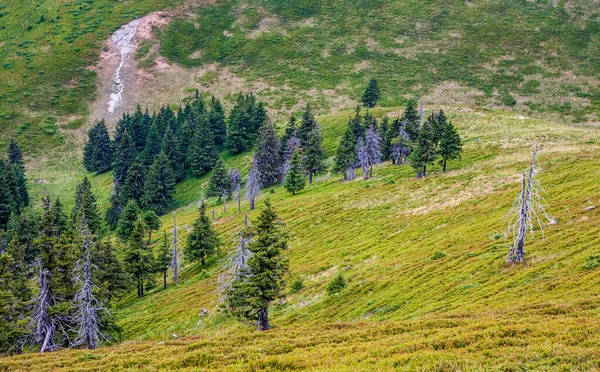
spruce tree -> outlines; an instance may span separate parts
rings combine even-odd
[[[404,125],[404,129],[408,136],[411,141],[416,141],[419,135],[419,131],[421,126],[421,119],[417,107],[417,101],[413,99],[410,99],[407,104],[406,108],[402,116],[398,122],[396,127],[394,128],[396,133],[398,133],[400,129],[400,125]]]
[[[240,93],[237,97],[236,103],[230,112],[227,132],[226,147],[231,153],[236,154],[252,148],[256,140],[260,128],[267,120],[266,111],[262,103],[257,103],[255,96],[251,94],[247,95]]]
[[[123,187],[121,190],[121,200],[126,201],[131,199],[136,201],[138,205],[142,205],[143,201],[147,173],[147,169],[141,161],[140,159],[137,159],[128,170]]]
[[[382,161],[386,161],[390,160],[391,142],[393,137],[390,136],[390,128],[389,119],[387,116],[382,119],[379,129],[378,133],[381,139],[381,143]]]
[[[134,224],[133,229],[130,234],[124,249],[124,258],[125,268],[128,273],[134,277],[137,284],[137,291],[138,297],[144,297],[144,283],[153,270],[153,259],[152,252],[146,243],[145,235],[146,231],[145,223],[141,220],[137,220]]]
[[[161,151],[162,147],[162,143],[159,131],[155,123],[153,123],[150,128],[147,135],[144,149],[140,155],[142,161],[146,166],[150,166]]]
[[[234,279],[226,294],[228,308],[232,314],[248,321],[255,322],[261,331],[270,329],[268,314],[270,304],[275,300],[283,296],[284,277],[288,269],[288,262],[282,255],[287,248],[287,236],[269,200],[265,200],[265,207],[261,212],[255,224],[249,228],[247,234],[253,237],[248,246],[248,250],[252,253],[242,273]]]
[[[132,139],[127,130],[125,130],[120,138],[120,142],[117,143],[115,154],[114,179],[114,184],[121,186],[124,184],[128,170],[135,161],[138,154],[135,144]]]
[[[208,119],[209,125],[213,133],[214,137],[215,144],[218,148],[223,149],[225,142],[227,133],[226,131],[225,114],[222,106],[220,101],[213,96],[211,98],[210,108],[208,112]]]
[[[93,271],[93,279],[98,289],[98,296],[106,303],[110,303],[113,298],[117,298],[124,294],[129,288],[129,280],[120,260],[116,258],[116,253],[114,248],[109,240],[98,240],[95,244],[91,254],[92,263],[97,269]]]
[[[86,143],[84,150],[84,166],[88,171],[102,173],[111,169],[114,158],[113,146],[104,121],[102,119],[92,127],[88,133],[88,140]]]
[[[432,117],[424,123],[419,132],[414,149],[408,158],[411,165],[417,173],[417,178],[426,177],[427,166],[435,162],[437,155],[435,144],[434,121]]]
[[[0,159],[0,229],[4,229],[9,221],[11,214],[16,211],[16,206],[13,195],[12,181],[10,168],[4,159]]]
[[[135,200],[130,199],[127,204],[120,217],[116,231],[117,236],[123,240],[127,240],[133,229],[136,221],[139,219],[140,211],[139,207]]]
[[[147,228],[148,232],[148,243],[149,245],[152,237],[152,232],[157,230],[161,228],[161,223],[160,219],[157,214],[153,211],[147,211],[143,214],[142,218]]]
[[[155,160],[147,176],[144,187],[144,192],[143,205],[147,208],[155,212],[160,215],[166,212],[172,203],[172,197],[174,192],[175,180],[173,173],[170,166],[169,161],[165,154],[162,151]]]
[[[167,289],[167,274],[173,259],[173,253],[169,246],[169,241],[168,241],[166,232],[165,230],[162,243],[156,248],[154,263],[155,261],[155,271],[163,275],[163,289]]]
[[[443,167],[443,172],[446,173],[447,161],[461,158],[462,146],[462,142],[460,136],[451,122],[446,122],[442,130],[441,134],[441,138],[438,149],[438,154],[440,158],[440,163]]]
[[[8,160],[9,164],[16,164],[23,172],[25,171],[24,167],[24,163],[22,153],[18,144],[14,138],[11,138],[10,142],[9,143],[7,154],[8,156]]]
[[[229,173],[224,162],[222,158],[219,158],[216,163],[210,178],[207,193],[209,197],[212,196],[222,197],[225,194],[229,194],[231,186],[229,177]]]
[[[121,215],[125,206],[125,201],[122,194],[122,187],[115,184],[113,184],[109,198],[109,206],[105,213],[105,220],[110,229],[113,230],[117,227],[118,222]]]
[[[369,84],[364,93],[361,100],[364,106],[371,108],[375,107],[380,98],[380,92],[377,80],[374,78],[372,78],[369,83]]]
[[[307,104],[302,116],[302,120],[297,132],[297,136],[300,142],[302,148],[306,147],[309,140],[313,135],[314,129],[317,125],[317,123],[313,113],[309,104]]]
[[[344,180],[349,180],[353,179],[353,170],[357,163],[356,152],[356,139],[352,128],[349,123],[343,137],[338,146],[335,158],[333,171],[336,173],[344,173]]]
[[[261,182],[264,187],[268,187],[276,183],[281,173],[281,166],[282,168],[280,153],[280,142],[273,125],[270,121],[267,121],[261,128],[258,140],[256,155],[257,164],[261,175]]]
[[[196,125],[193,138],[188,148],[187,160],[190,168],[193,174],[199,176],[204,174],[212,169],[218,157],[218,153],[215,144],[213,135],[206,118],[204,116]]]
[[[171,128],[172,127],[167,127],[165,133],[164,140],[163,138],[162,148],[169,161],[175,177],[177,182],[183,179],[185,175],[185,171],[183,163],[183,158],[179,149],[179,146]]]
[[[286,176],[286,180],[284,186],[288,192],[291,192],[294,196],[295,193],[304,189],[306,181],[302,172],[302,166],[300,158],[296,150],[293,154],[290,165],[290,170]]]
[[[77,186],[75,198],[75,205],[72,211],[72,216],[75,226],[80,225],[83,218],[85,216],[87,223],[92,234],[96,234],[99,232],[101,225],[101,220],[96,203],[96,199],[91,190],[91,184],[86,175],[81,183]]]
[[[128,128],[129,133],[131,136],[136,146],[138,153],[141,153],[144,149],[146,144],[146,140],[148,133],[152,120],[147,110],[143,113],[140,106],[138,105],[134,114],[130,118]]]
[[[321,136],[316,122],[312,132],[302,146],[302,159],[303,167],[308,176],[308,180],[309,184],[312,184],[313,176],[322,173],[326,171],[326,167],[324,163],[325,157],[323,149]]]
[[[192,227],[192,231],[188,237],[184,250],[185,258],[191,262],[201,261],[202,265],[205,265],[205,259],[214,253],[216,249],[220,246],[221,242],[216,232],[213,228],[210,220],[206,214],[206,207],[204,203],[202,203],[199,210],[199,214]]]

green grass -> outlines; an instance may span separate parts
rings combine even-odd
[[[597,258],[600,241],[600,214],[588,204],[598,202],[598,130],[551,123],[496,111],[448,108],[449,115],[464,136],[465,148],[462,160],[451,163],[447,175],[436,166],[426,179],[416,179],[410,166],[378,165],[371,180],[344,182],[337,176],[324,176],[294,197],[278,186],[268,195],[290,232],[290,284],[283,302],[272,307],[273,332],[257,333],[218,312],[217,277],[225,256],[234,250],[236,233],[242,226],[248,207],[245,201],[241,215],[233,207],[225,214],[216,206],[216,227],[225,243],[219,256],[209,259],[207,266],[185,265],[180,285],[152,291],[141,300],[129,295],[115,310],[128,343],[91,352],[73,350],[41,356],[27,355],[0,360],[0,367],[22,369],[42,366],[47,369],[98,368],[182,369],[214,368],[235,370],[278,369],[357,370],[369,369],[438,370],[581,370],[598,368],[600,305]],[[546,226],[544,240],[538,230],[528,245],[525,265],[506,266],[507,243],[498,233],[506,227],[503,219],[519,189],[519,174],[527,167],[530,148],[538,141],[543,144],[540,179],[547,192],[546,205],[558,224]],[[351,111],[319,117],[325,139],[343,128]],[[195,203],[177,210],[182,245],[196,213]],[[348,284],[338,295],[326,296],[326,285],[340,272]],[[180,188],[177,203],[195,202],[201,180],[193,187]],[[297,292],[290,290],[295,279],[301,279],[305,287]],[[165,215],[162,227],[170,232],[173,217]],[[209,308],[209,316],[198,323],[201,308]],[[242,157],[227,160],[243,166],[249,159]],[[172,333],[184,339],[172,341]]]
[[[383,92],[382,106],[395,106],[404,103],[407,97],[427,95],[446,82],[454,82],[480,94],[467,93],[451,87],[449,93],[455,101],[490,106],[515,106],[531,113],[555,113],[575,121],[587,121],[586,115],[597,113],[600,108],[600,91],[593,81],[600,71],[598,43],[600,34],[599,12],[594,12],[591,0],[554,6],[548,2],[526,2],[515,0],[494,3],[474,1],[427,2],[417,1],[281,1],[232,0],[218,2],[218,6],[198,8],[195,18],[181,17],[174,20],[162,35],[160,51],[167,58],[186,67],[195,67],[213,63],[232,68],[235,73],[250,80],[262,79],[273,87],[262,95],[273,100],[274,108],[281,108],[288,97],[311,101],[320,107],[329,108],[336,103],[321,90],[334,90],[333,96],[346,96],[358,101],[370,77],[377,77]],[[448,93],[435,92],[430,100],[443,100]],[[211,22],[197,22],[208,18]]]

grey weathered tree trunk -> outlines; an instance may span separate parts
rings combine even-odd
[[[31,320],[34,326],[34,336],[40,348],[41,353],[54,350],[55,346],[53,338],[56,330],[56,324],[48,312],[48,309],[56,303],[49,287],[48,280],[49,272],[43,268],[42,262],[40,258],[38,265],[39,265],[39,273],[38,282],[40,288],[35,303],[34,309],[31,316]]]
[[[224,189],[223,196],[224,204],[224,208],[223,213],[226,214],[227,210],[227,193]]]
[[[75,304],[75,312],[73,317],[74,321],[77,325],[77,337],[72,345],[76,346],[82,345],[90,349],[95,349],[100,343],[102,339],[108,339],[100,330],[101,325],[99,313],[106,310],[95,297],[93,293],[94,285],[92,279],[91,247],[94,243],[84,216],[81,228],[81,234],[83,238],[83,244],[84,258],[77,263],[74,273],[74,282],[81,286],[74,296]]]
[[[174,279],[174,283],[178,285],[178,267],[179,263],[178,260],[177,239],[176,213],[173,216],[173,253],[172,264]]]
[[[533,152],[528,174],[524,172],[521,184],[521,190],[517,199],[508,214],[510,216],[509,225],[505,235],[514,235],[514,241],[510,248],[507,263],[519,263],[524,262],[526,237],[528,230],[533,235],[535,225],[538,225],[543,235],[543,227],[538,215],[541,213],[553,224],[553,219],[548,216],[543,205],[543,199],[540,195],[540,192],[544,192],[536,177],[538,170],[536,166],[536,157],[540,148],[537,145]]]
[[[238,213],[241,213],[241,187],[238,186],[237,191],[237,195],[238,209]]]

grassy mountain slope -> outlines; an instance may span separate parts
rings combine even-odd
[[[486,106],[514,106],[530,113],[557,113],[579,122],[596,120],[600,103],[598,50],[600,31],[599,14],[592,1],[567,2],[561,1],[415,1],[330,1],[232,0],[218,2],[216,6],[199,8],[193,16],[176,17],[164,31],[160,38],[160,53],[172,61],[187,67],[202,67],[213,63],[251,81],[260,80],[265,86],[260,92],[276,108],[289,109],[300,102],[309,100],[321,107],[338,108],[352,100],[358,101],[370,76],[378,77],[384,92],[383,106],[401,105],[410,96],[425,96],[425,101]],[[220,78],[219,70],[211,70],[198,82],[209,85]],[[346,97],[341,103],[334,99]]]
[[[447,175],[435,168],[428,178],[417,180],[409,166],[379,165],[372,180],[344,182],[337,176],[325,176],[294,197],[278,186],[269,196],[291,232],[290,263],[291,279],[301,278],[307,287],[273,308],[274,331],[260,334],[224,317],[217,310],[217,277],[225,256],[232,251],[247,208],[246,202],[241,215],[231,204],[224,216],[216,206],[216,227],[226,242],[220,257],[211,259],[205,269],[197,266],[186,267],[180,286],[154,291],[143,299],[127,298],[116,310],[127,339],[138,341],[96,351],[67,351],[43,356],[25,355],[0,361],[7,368],[26,368],[41,363],[46,368],[66,369],[94,367],[137,368],[228,368],[232,370],[315,368],[320,369],[347,369],[472,370],[494,368],[501,370],[598,368],[599,297],[598,254],[600,215],[588,206],[598,203],[598,130],[555,124],[502,112],[455,108],[448,111],[465,139],[464,159],[451,165]],[[544,241],[538,231],[527,247],[527,264],[508,267],[504,264],[509,242],[495,236],[505,228],[503,218],[519,189],[519,175],[528,165],[530,147],[538,140],[545,146],[540,156],[540,179],[547,192],[546,203],[558,224],[546,226]],[[350,112],[320,116],[326,144],[332,142],[332,135],[342,130]],[[346,277],[349,286],[337,296],[326,296],[325,286],[338,271]],[[187,227],[196,216],[193,204],[177,211],[180,233],[185,239]],[[172,215],[162,219],[168,232],[172,225]],[[209,309],[209,316],[198,322],[201,308]],[[173,332],[184,339],[172,341]],[[377,110],[379,116],[393,109]]]

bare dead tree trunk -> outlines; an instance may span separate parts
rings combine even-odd
[[[427,171],[427,167],[425,164],[423,167],[422,177],[426,177]]]
[[[178,285],[178,264],[179,264],[178,260],[177,239],[176,213],[173,216],[173,255],[172,264],[174,279],[174,283]]]
[[[255,206],[255,200],[253,196],[250,200],[250,210],[254,210]]]
[[[163,274],[163,289],[167,289],[167,272],[166,270]]]
[[[447,160],[444,160],[443,163],[443,173],[446,173],[447,165]]]
[[[244,223],[245,227],[248,227],[249,225],[248,218],[248,214],[245,214],[245,218]]]
[[[212,213],[212,221],[215,222],[215,211],[213,208]]]
[[[520,263],[524,261],[526,236],[528,229],[533,236],[534,225],[538,225],[543,235],[543,228],[538,213],[542,213],[550,221],[554,221],[547,214],[543,205],[543,200],[539,193],[544,191],[535,177],[538,171],[535,164],[537,153],[540,149],[537,145],[533,152],[530,168],[528,173],[524,173],[521,184],[521,190],[517,199],[508,214],[510,217],[508,228],[505,235],[514,234],[514,241],[510,248],[507,263]]]
[[[268,312],[268,306],[264,306],[260,308],[259,313],[259,318],[258,320],[259,324],[259,328],[262,332],[263,331],[269,330],[270,326],[269,327]]]
[[[241,188],[238,184],[237,191],[238,192],[237,195],[238,209],[238,213],[241,213]]]
[[[48,312],[49,308],[54,305],[55,301],[48,285],[48,271],[44,269],[41,259],[39,259],[39,276],[38,281],[40,286],[34,309],[32,313],[31,320],[35,327],[34,335],[35,334],[36,341],[40,346],[40,353],[53,350],[55,346],[53,339],[56,329],[56,325]]]
[[[75,312],[73,318],[77,326],[77,337],[73,344],[74,346],[83,345],[90,349],[95,349],[100,343],[102,339],[106,340],[107,338],[100,330],[101,325],[99,313],[106,310],[95,297],[93,293],[92,269],[90,250],[94,243],[87,225],[87,221],[84,216],[81,228],[81,233],[83,237],[83,244],[84,258],[77,263],[74,273],[74,282],[80,285],[80,289],[76,293],[74,297],[75,303]]]
[[[227,194],[225,191],[223,194],[224,206],[224,208],[223,213],[226,214],[227,208]]]

